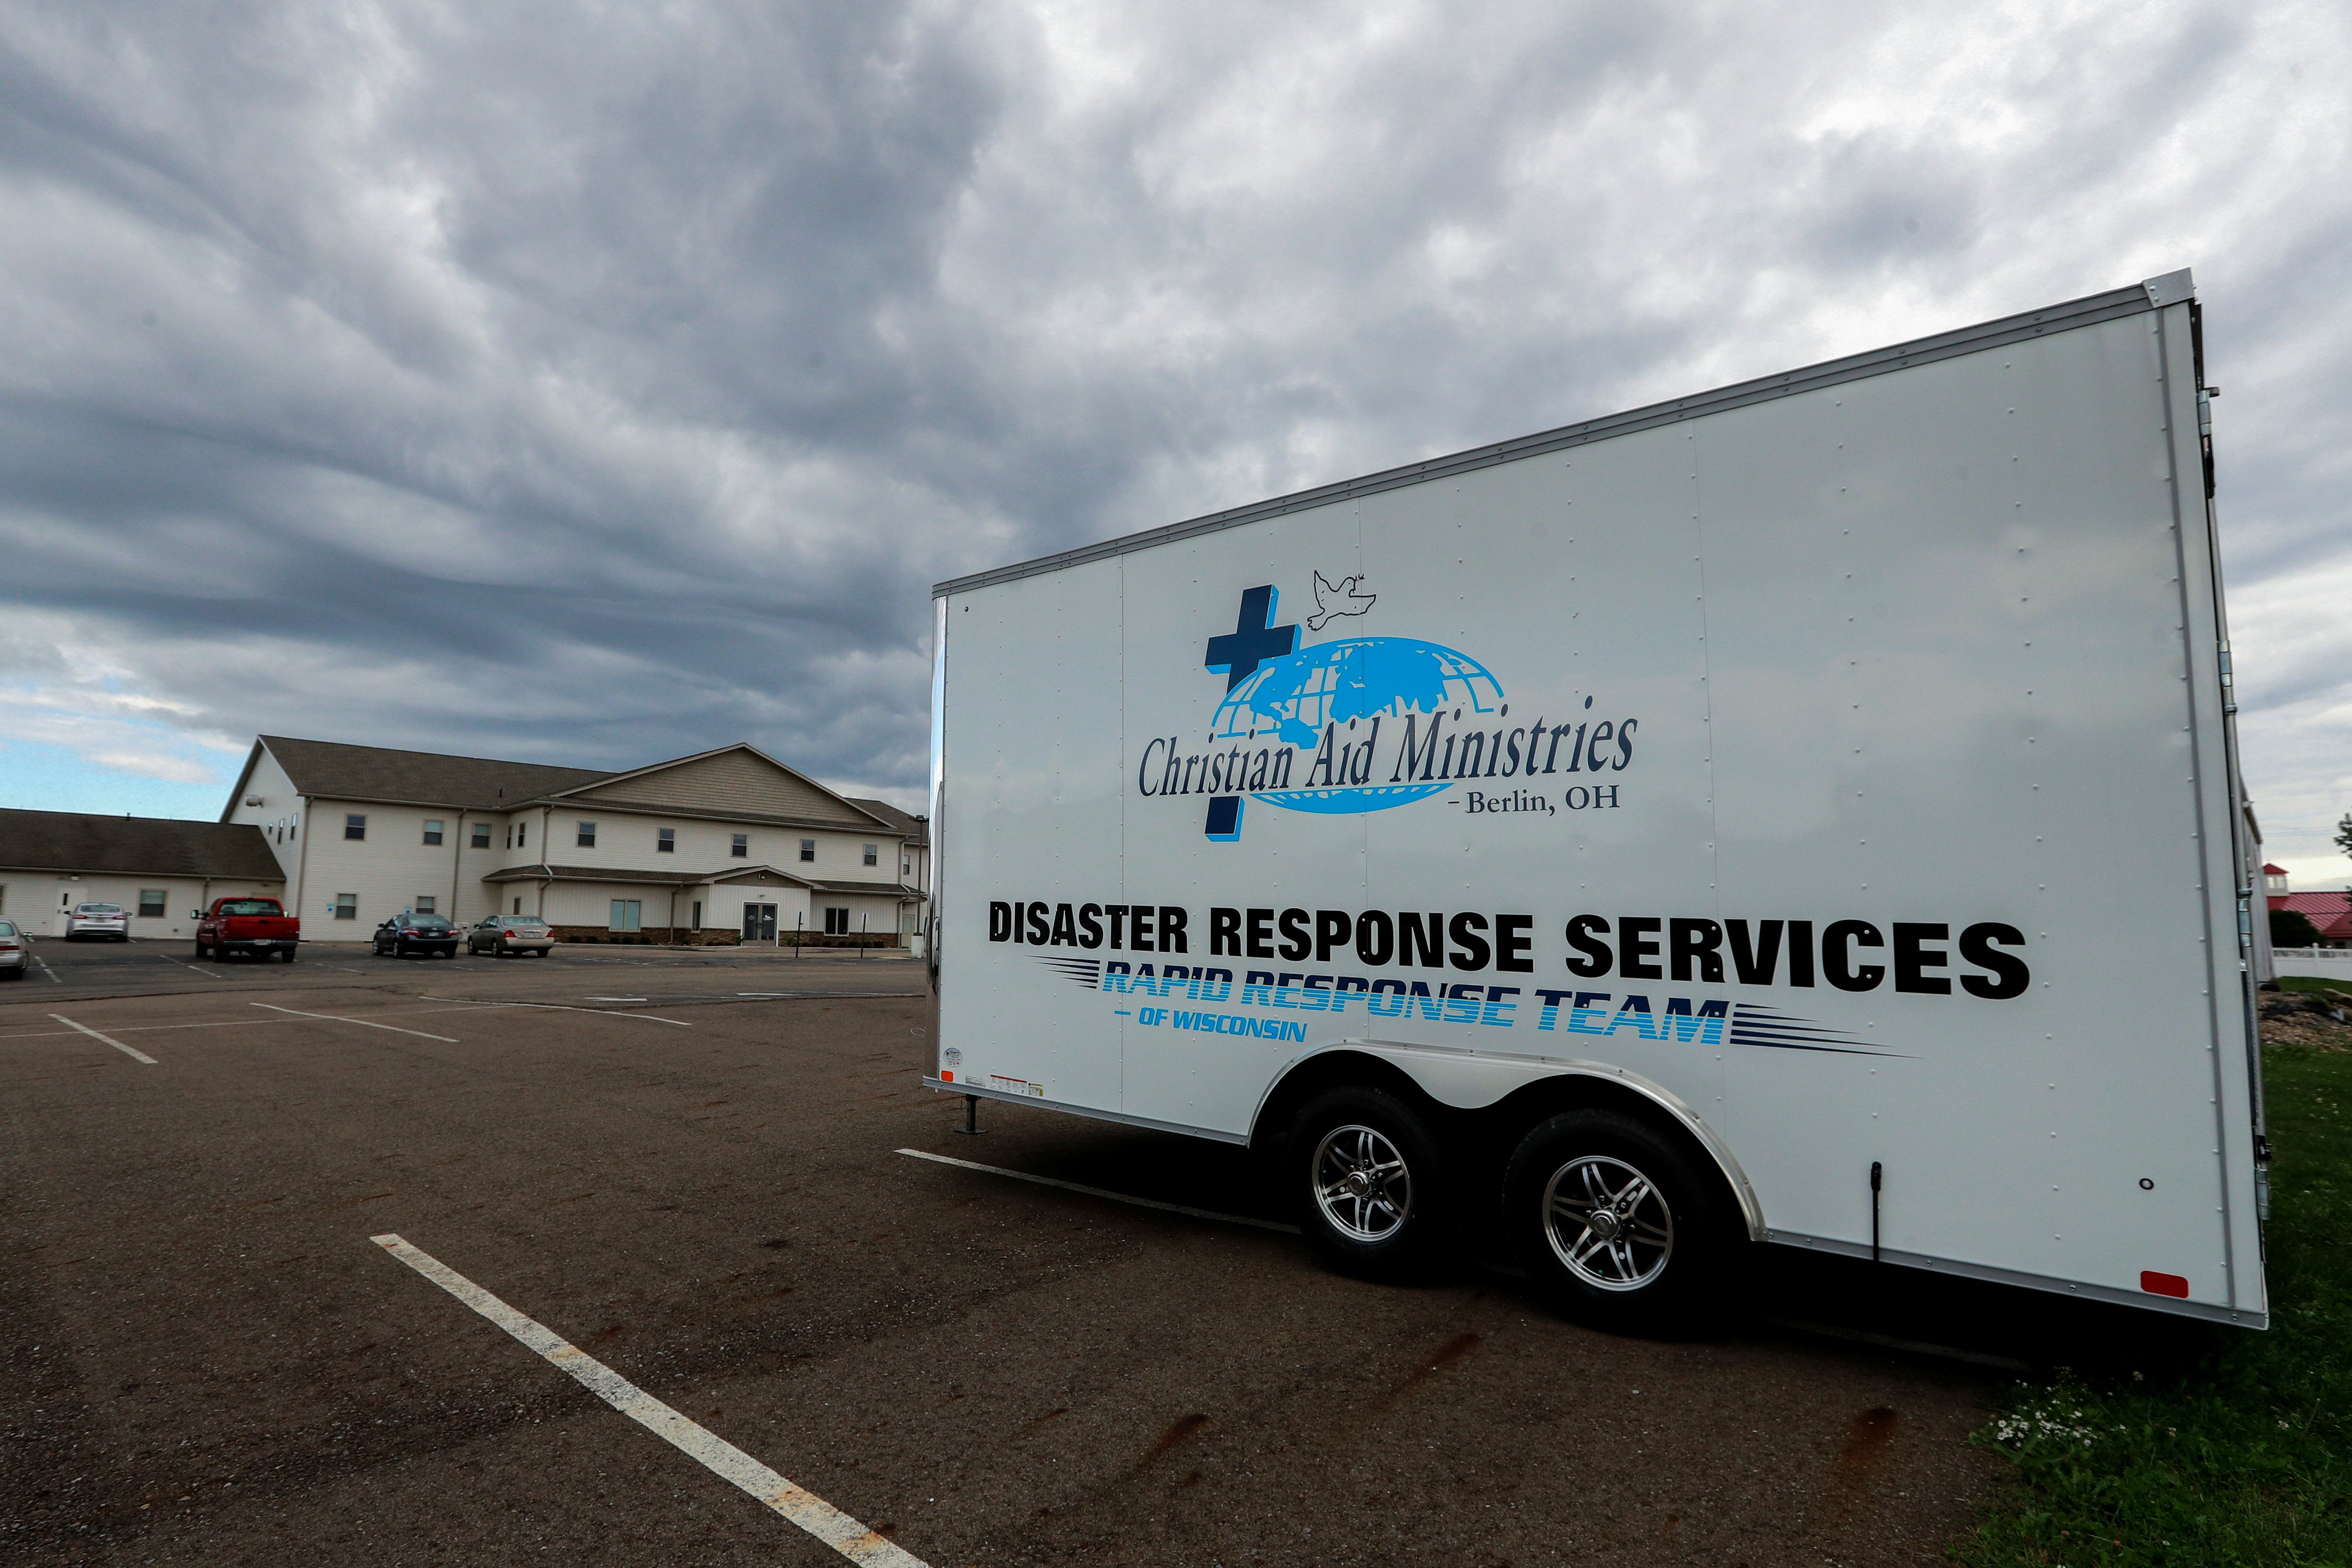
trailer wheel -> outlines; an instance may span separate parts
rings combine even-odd
[[[1422,1273],[1437,1256],[1444,1227],[1446,1174],[1439,1144],[1412,1109],[1391,1094],[1363,1087],[1343,1087],[1321,1094],[1303,1108],[1290,1142],[1290,1167],[1299,1189],[1302,1230],[1323,1260],[1337,1270],[1361,1278],[1395,1281]]]
[[[1589,1109],[1553,1116],[1528,1132],[1512,1159],[1505,1184],[1506,1224],[1539,1289],[1562,1314],[1618,1332],[1674,1332],[1688,1326],[1713,1302],[1735,1243],[1724,1215],[1720,1184],[1705,1180],[1676,1146],[1635,1117]]]

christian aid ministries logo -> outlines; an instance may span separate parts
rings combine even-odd
[[[1276,624],[1278,591],[1270,584],[1243,590],[1234,628],[1207,637],[1202,668],[1225,682],[1197,742],[1178,732],[1153,737],[1141,751],[1134,785],[1139,795],[1160,801],[1205,796],[1205,835],[1213,841],[1237,841],[1247,800],[1316,814],[1358,814],[1400,807],[1442,796],[1466,814],[1555,814],[1618,805],[1617,776],[1633,764],[1638,719],[1595,717],[1589,694],[1560,713],[1515,721],[1501,679],[1475,657],[1443,644],[1409,637],[1341,636],[1303,644],[1299,624]],[[1360,623],[1378,601],[1357,574],[1332,581],[1315,574],[1316,609],[1303,629],[1319,633],[1343,618]],[[1206,708],[1214,689],[1203,682]]]

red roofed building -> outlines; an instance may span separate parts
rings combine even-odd
[[[2330,945],[2352,944],[2352,890],[2295,893],[2284,891],[2287,875],[2278,867],[2266,864],[2263,869],[2269,889],[2268,903],[2272,910],[2290,910],[2303,914],[2318,930],[2323,940]]]

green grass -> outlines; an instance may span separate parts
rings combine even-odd
[[[2267,1105],[2274,1157],[2268,1266],[2273,1315],[2270,1331],[2219,1333],[2194,1370],[2158,1376],[2126,1373],[2019,1386],[1996,1421],[1973,1439],[2009,1458],[2021,1483],[1951,1554],[1970,1568],[2174,1564],[2188,1568],[2352,1568],[2352,1056],[2284,1046],[2265,1051]]]
[[[2337,980],[2306,976],[2280,976],[2275,983],[2284,990],[2317,994],[2336,993],[2340,994],[2352,994],[2352,980]]]

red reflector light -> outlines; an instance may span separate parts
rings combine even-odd
[[[2140,1277],[2141,1289],[2146,1292],[2187,1300],[2189,1294],[2189,1283],[2184,1277],[2152,1271],[2143,1271]]]
[[[948,1069],[944,1069],[940,1073],[940,1082],[950,1082],[954,1080],[954,1071]]]

